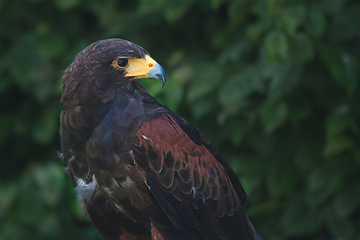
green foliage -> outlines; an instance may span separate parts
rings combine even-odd
[[[144,47],[166,69],[168,80],[163,90],[159,82],[141,80],[142,84],[161,102],[196,125],[210,138],[232,165],[248,194],[247,212],[257,230],[264,239],[358,239],[360,235],[360,104],[360,37],[359,33],[360,5],[357,1],[335,0],[330,1],[290,0],[214,0],[210,1],[190,0],[181,1],[149,0],[126,1],[106,0],[56,0],[52,1],[34,0],[0,1],[0,108],[0,239],[99,239],[98,234],[79,212],[72,184],[64,172],[56,154],[60,147],[58,134],[62,72],[82,48],[99,39],[118,37],[130,40]]]

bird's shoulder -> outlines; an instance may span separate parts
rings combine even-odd
[[[198,128],[169,110],[162,109],[160,114],[153,117],[144,119],[134,138],[132,149],[136,164],[145,171],[147,182],[152,193],[173,225],[186,237],[186,229],[196,229],[199,234],[206,238],[210,239],[219,237],[224,239],[229,238],[236,239],[240,236],[246,236],[251,240],[254,234],[251,224],[244,213],[244,206],[246,202],[245,193],[237,177],[229,165],[210,141]]]

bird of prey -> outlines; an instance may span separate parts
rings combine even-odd
[[[201,240],[239,239],[243,240],[260,239],[244,212],[246,197],[244,190],[234,172],[212,143],[194,126],[165,107],[152,97],[137,81],[142,78],[159,79],[165,85],[165,74],[163,68],[151,58],[148,52],[138,45],[122,39],[108,39],[95,42],[80,52],[63,73],[63,89],[61,99],[64,109],[61,115],[60,137],[61,141],[61,150],[60,157],[67,173],[75,184],[80,205],[89,216],[100,234],[107,240],[119,239],[124,240],[182,240],[186,239]]]

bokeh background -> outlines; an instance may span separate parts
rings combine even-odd
[[[69,65],[78,52],[91,43],[100,39],[118,37],[132,41],[144,47],[166,70],[168,80],[163,90],[159,81],[141,80],[142,85],[162,103],[200,128],[213,142],[230,163],[239,177],[248,195],[247,213],[263,239],[283,240],[288,239],[360,239],[360,1],[350,0],[134,0],[128,1],[100,0],[0,0],[0,239],[79,239],[93,240],[101,238],[86,218],[79,212],[72,184],[64,171],[56,153],[60,149],[58,136],[62,71]]]

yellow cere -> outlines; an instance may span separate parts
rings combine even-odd
[[[148,77],[148,72],[153,69],[156,65],[157,64],[155,60],[153,60],[150,56],[146,55],[145,59],[130,58],[128,68],[127,66],[125,70],[126,72],[125,76],[130,77],[144,78]]]

